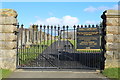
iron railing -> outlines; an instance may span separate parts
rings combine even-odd
[[[53,68],[66,69],[64,68],[70,69],[68,68],[78,69],[82,68],[89,69],[103,69],[104,67],[104,52],[102,48],[102,45],[98,45],[100,46],[100,49],[98,51],[94,50],[87,50],[81,51],[77,50],[77,29],[80,28],[92,28],[97,27],[99,28],[99,32],[100,40],[100,42],[103,37],[103,34],[101,34],[101,29],[103,28],[98,25],[94,26],[95,25],[84,25],[86,26],[80,25],[74,25],[73,27],[69,26],[61,26],[63,27],[57,26],[51,26],[39,25],[41,26],[36,25],[32,25],[32,27],[28,29],[22,27],[24,26],[22,24],[20,28],[18,24],[17,42],[17,68]]]

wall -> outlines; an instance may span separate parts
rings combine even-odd
[[[120,67],[119,65],[120,61],[120,21],[119,23],[120,19],[120,11],[116,10],[108,10],[102,13],[104,14],[102,16],[103,20],[103,26],[105,27],[106,33],[106,37],[105,38],[106,42],[105,49],[106,47],[106,51],[105,58],[106,56],[105,68],[112,67]]]
[[[17,31],[16,24],[17,26],[17,12],[11,9],[0,9],[0,59],[1,63],[0,64],[0,68],[7,69],[9,69],[14,70],[16,67],[16,42],[17,36],[15,35],[15,31]]]

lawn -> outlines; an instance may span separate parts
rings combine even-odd
[[[69,40],[71,44],[76,48],[76,40],[70,40],[69,38],[68,42]]]
[[[6,69],[0,69],[0,73],[1,73],[0,77],[3,78],[7,78],[11,72],[10,70]]]
[[[106,69],[102,72],[103,75],[107,77],[112,79],[113,78],[117,78],[112,80],[120,80],[120,68],[108,68]]]
[[[36,44],[35,43],[35,47],[34,45],[27,48],[23,48],[18,50],[18,54],[19,58],[20,62],[19,60],[20,64],[26,64],[30,61],[34,59],[38,56],[39,56],[39,54],[43,52],[46,48],[52,44],[55,40],[47,40],[49,41],[44,41],[40,43]],[[44,46],[45,45],[47,46]],[[42,46],[43,46],[43,47],[42,48]]]

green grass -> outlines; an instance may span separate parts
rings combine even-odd
[[[69,40],[72,45],[73,43],[73,45],[76,49],[76,40]]]
[[[55,43],[55,40],[46,40],[48,41],[43,41],[42,40],[41,45],[46,45],[50,46],[54,41]],[[40,43],[39,42],[39,44],[40,44]]]
[[[7,69],[0,69],[1,76],[2,78],[6,78],[10,75],[11,71]]]
[[[39,54],[43,52],[47,47],[42,47],[40,45],[45,45],[49,46],[56,40],[47,40],[49,41],[44,41],[40,43],[39,43],[35,45],[39,45],[40,47],[36,46],[37,47],[33,46],[23,49],[19,49],[19,55],[18,55],[20,60],[20,64],[24,64],[22,65],[29,63],[29,61],[33,60],[34,59],[38,56],[39,56]]]
[[[103,71],[103,75],[109,78],[118,78],[115,80],[119,80],[118,79],[120,80],[120,72],[120,68],[108,68]]]

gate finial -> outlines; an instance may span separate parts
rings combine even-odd
[[[76,25],[74,25],[73,28],[76,28]]]
[[[48,30],[49,29],[49,25],[47,25]]]
[[[78,28],[81,26],[77,25],[77,29]]]
[[[92,25],[88,25],[88,28],[92,27],[90,26]]]
[[[43,25],[44,29],[46,28],[45,24],[44,27]]]
[[[69,28],[68,24],[66,27],[67,28]]]
[[[85,25],[85,28],[87,28],[87,25]]]
[[[56,29],[56,26],[53,27]]]
[[[81,25],[81,28],[83,28],[83,25]]]
[[[24,25],[22,23],[21,27],[22,29]]]

